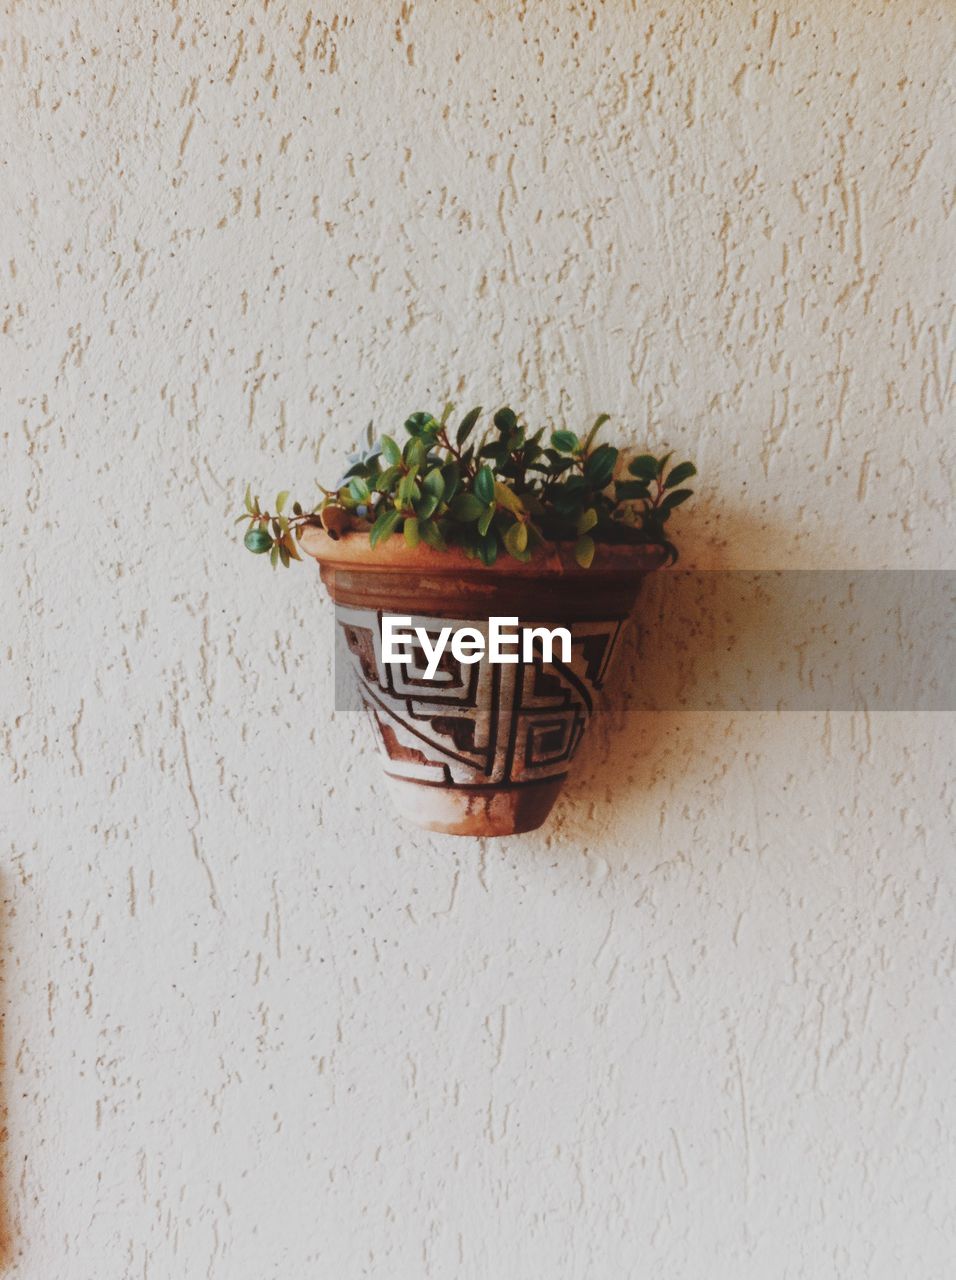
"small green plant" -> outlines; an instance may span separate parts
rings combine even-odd
[[[683,483],[697,473],[690,461],[670,466],[671,453],[659,459],[647,453],[630,459],[624,476],[618,479],[619,449],[595,440],[609,415],[600,415],[583,438],[568,430],[555,430],[544,444],[544,427],[532,433],[510,407],[501,408],[493,415],[493,428],[473,442],[482,409],[474,408],[452,429],[453,405],[447,403],[440,417],[420,411],[406,419],[404,447],[388,434],[376,441],[369,427],[366,450],[352,456],[345,476],[334,489],[323,489],[321,501],[307,511],[296,501],[287,512],[289,492],[280,492],[270,513],[248,487],[240,520],[249,523],[243,542],[252,553],[269,555],[273,566],[301,558],[296,545],[307,525],[321,524],[333,539],[349,529],[368,529],[371,546],[400,533],[411,548],[423,542],[439,551],[453,545],[490,566],[503,550],[518,561],[527,561],[544,542],[572,543],[578,564],[590,567],[597,543],[659,544],[673,563],[678,552],[664,530],[670,515],[693,494]]]

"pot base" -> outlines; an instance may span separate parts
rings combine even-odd
[[[417,825],[433,832],[466,836],[507,836],[535,830],[545,822],[558,796],[566,775],[562,774],[539,782],[508,786],[431,785],[387,774],[389,789],[395,805],[401,815]]]

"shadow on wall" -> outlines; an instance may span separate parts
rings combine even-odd
[[[956,710],[956,572],[941,570],[729,570],[716,566],[701,570],[666,569],[648,579],[639,598],[634,622],[615,660],[614,689],[589,729],[565,793],[573,805],[586,794],[604,797],[603,779],[613,771],[613,781],[606,784],[607,800],[620,803],[623,787],[647,794],[661,777],[673,777],[676,760],[705,751],[715,721],[705,715],[688,722],[686,712]],[[744,545],[753,532],[743,516],[735,518],[730,546]]]
[[[815,711],[948,711],[956,709],[956,570],[726,570],[678,571],[658,573],[647,584],[626,649],[625,708],[634,710]]]
[[[13,1264],[15,1253],[15,1243],[10,1211],[9,1178],[9,1131],[8,1076],[7,1012],[9,992],[8,967],[9,957],[5,939],[0,939],[0,1271],[5,1271]],[[6,877],[0,873],[0,895],[8,914],[10,910],[10,898],[7,892]]]
[[[726,556],[724,548],[748,544],[756,532],[753,520],[724,508],[720,510],[721,541],[708,547],[704,560],[709,568],[687,574],[678,568],[660,571],[644,582],[632,620],[616,656],[610,682],[615,691],[611,698],[605,695],[585,735],[554,816],[564,825],[563,838],[572,836],[583,803],[584,825],[579,833],[582,844],[594,843],[620,803],[650,799],[655,786],[675,774],[675,758],[686,758],[688,751],[702,752],[717,727],[706,716],[694,721],[692,743],[688,742],[686,713],[672,693],[686,683],[686,672],[715,659],[713,641],[701,617],[701,597],[695,580],[709,574],[716,585],[709,602],[709,609],[724,614],[730,600],[720,600],[722,578],[725,590],[731,590],[731,575],[720,567]],[[696,515],[707,517],[706,501],[700,503]],[[746,621],[740,618],[737,623],[742,631]]]

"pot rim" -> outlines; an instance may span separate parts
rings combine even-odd
[[[502,556],[490,567],[478,560],[468,558],[460,548],[452,547],[442,552],[422,543],[411,549],[400,534],[394,534],[373,548],[365,531],[346,532],[335,539],[319,526],[306,526],[298,547],[325,567],[383,573],[408,571],[460,578],[463,573],[505,577],[579,576],[585,579],[604,572],[617,575],[643,574],[659,569],[668,558],[664,547],[651,544],[596,544],[594,559],[588,569],[582,568],[574,558],[573,544],[546,543],[528,562],[520,562],[509,556]]]

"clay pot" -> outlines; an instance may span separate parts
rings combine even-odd
[[[333,601],[347,652],[384,756],[388,784],[399,813],[429,830],[470,836],[499,836],[534,830],[545,821],[559,793],[645,575],[662,565],[664,553],[657,547],[599,545],[590,569],[579,568],[569,547],[554,545],[525,564],[504,556],[490,568],[454,549],[440,553],[422,544],[411,550],[398,535],[372,550],[365,532],[353,532],[334,540],[323,530],[309,527],[300,548],[316,558]],[[381,614],[411,615],[413,624],[436,632],[443,624],[470,625],[486,632],[489,616],[519,617],[521,625],[566,626],[572,635],[572,661],[528,664],[458,663],[447,649],[434,679],[425,681],[422,668],[382,663]]]

